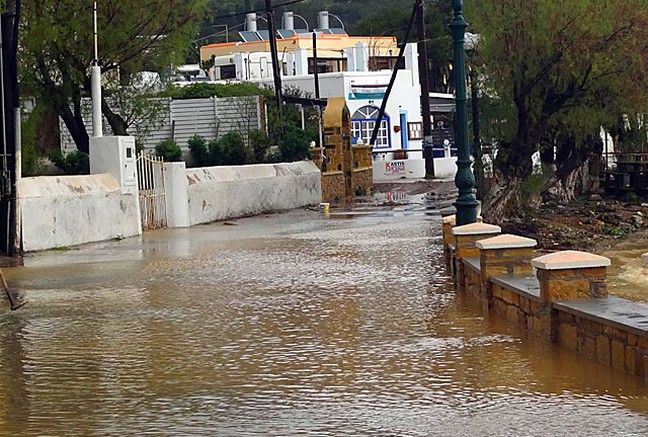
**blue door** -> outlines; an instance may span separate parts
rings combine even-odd
[[[409,141],[408,137],[407,116],[407,112],[405,111],[401,111],[400,114],[400,122],[401,132],[400,130],[401,137],[401,141],[402,149],[408,149]]]

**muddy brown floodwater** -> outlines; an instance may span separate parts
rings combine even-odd
[[[635,301],[648,303],[648,266],[643,265],[641,259],[641,255],[648,252],[648,241],[641,238],[636,238],[619,244],[614,247],[603,252],[600,254],[611,259],[613,265],[609,268],[608,287],[610,293]]]
[[[236,221],[236,227],[219,224],[147,233],[143,238],[91,245],[75,250],[39,254],[26,259],[26,266],[4,270],[13,289],[25,295],[30,304],[11,314],[2,300],[0,320],[0,436],[68,435],[166,435],[495,436],[648,436],[648,390],[639,380],[553,345],[543,344],[498,318],[489,316],[469,297],[455,292],[443,264],[439,219],[407,208],[400,211],[327,220],[314,212],[300,211]]]

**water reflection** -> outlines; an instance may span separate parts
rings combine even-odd
[[[471,297],[455,292],[444,268],[438,218],[424,216],[363,216],[348,220],[325,220],[316,214],[300,212],[238,221],[238,226],[209,225],[195,228],[196,232],[159,231],[138,241],[123,240],[115,246],[90,246],[77,253],[82,262],[66,266],[63,275],[54,254],[36,256],[37,266],[7,270],[12,286],[26,292],[31,303],[19,312],[0,316],[0,435],[114,435],[151,433],[157,435],[445,435],[645,435],[648,431],[648,391],[638,380],[552,345],[543,344],[486,312]],[[143,256],[118,259],[120,249]],[[164,236],[177,241],[161,245]]]

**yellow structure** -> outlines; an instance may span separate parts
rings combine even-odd
[[[371,147],[362,145],[351,146],[350,114],[344,98],[329,98],[323,116],[325,150],[318,148],[311,149],[314,162],[322,169],[322,198],[324,202],[357,195],[370,193],[373,185],[373,176],[371,152]]]

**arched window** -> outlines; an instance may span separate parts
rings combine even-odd
[[[378,117],[379,109],[378,107],[367,105],[356,110],[352,117],[351,129],[353,137],[359,140],[361,139],[364,144],[369,144]],[[386,112],[383,116],[376,140],[375,148],[390,148],[390,135],[389,130],[390,120]]]

